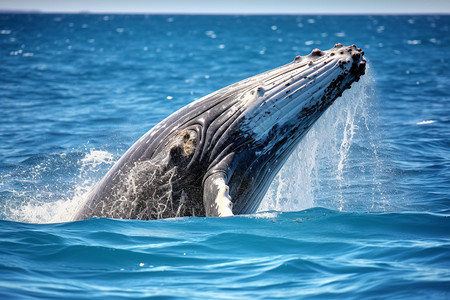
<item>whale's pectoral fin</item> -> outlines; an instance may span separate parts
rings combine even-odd
[[[233,216],[232,209],[233,204],[231,201],[231,197],[229,194],[229,188],[226,182],[226,176],[223,172],[219,172],[208,176],[208,178],[204,181],[203,186],[203,200],[207,217],[224,217]]]

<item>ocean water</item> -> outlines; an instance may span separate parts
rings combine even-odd
[[[448,299],[450,295],[450,98],[449,90],[450,16],[240,16],[0,14],[0,299],[90,299],[94,298],[217,299]],[[315,48],[328,49],[338,42],[363,48],[368,62],[368,73],[338,100],[313,127],[272,183],[257,213],[227,218],[184,218],[150,221],[99,219],[68,222],[89,190],[136,140],[165,117],[192,101],[229,84],[289,62],[297,55],[305,55]]]

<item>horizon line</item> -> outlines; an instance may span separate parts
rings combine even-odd
[[[216,16],[225,15],[248,15],[252,16],[277,15],[295,16],[304,15],[343,15],[341,16],[351,15],[355,16],[360,15],[422,15],[426,16],[435,15],[450,15],[450,12],[394,12],[396,11],[388,12],[329,12],[275,12],[271,13],[267,12],[218,12],[214,11],[208,12],[170,12],[148,11],[129,11],[125,12],[117,11],[93,11],[89,10],[69,11],[53,11],[33,9],[29,10],[17,9],[0,9],[0,14],[4,14],[8,13],[13,14],[72,14],[86,14],[99,15],[103,14],[118,15],[218,15]]]

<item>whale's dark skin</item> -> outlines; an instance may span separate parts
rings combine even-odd
[[[169,116],[140,138],[96,185],[89,194],[84,205],[76,213],[74,220],[96,217],[139,219],[145,220],[186,216],[225,216],[255,212],[274,177],[302,138],[324,111],[347,89],[364,74],[366,62],[362,50],[354,45],[347,47],[338,44],[328,51],[313,50],[311,54],[304,57],[299,56],[289,64],[238,82],[197,100]]]

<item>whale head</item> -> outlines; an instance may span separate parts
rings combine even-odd
[[[251,213],[255,211],[274,177],[302,138],[323,113],[345,90],[350,88],[353,82],[359,81],[360,77],[365,74],[366,61],[362,50],[354,45],[348,46],[337,44],[327,52],[316,49],[306,56],[297,56],[291,63],[248,79],[240,84],[247,84],[247,90],[239,97],[244,104],[242,111],[240,127],[241,136],[249,135],[240,147],[240,151],[233,157],[240,163],[228,173],[230,192],[233,197],[233,214]]]

